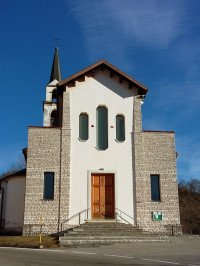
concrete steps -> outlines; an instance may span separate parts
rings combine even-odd
[[[141,229],[135,226],[128,224],[121,223],[118,221],[107,221],[87,221],[83,224],[79,226],[68,230],[63,236],[59,237],[60,246],[64,247],[65,246],[69,246],[90,245],[88,246],[99,244],[125,243],[138,242],[149,242],[162,241],[166,241],[165,239],[161,239],[160,236],[156,236],[150,233],[145,232]]]

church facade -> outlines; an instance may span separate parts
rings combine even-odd
[[[172,229],[176,234],[181,232],[179,209],[176,163],[175,137],[173,131],[148,131],[142,130],[141,106],[148,91],[146,87],[103,59],[62,81],[58,55],[58,49],[56,47],[50,82],[46,87],[46,100],[43,104],[43,126],[29,126],[28,133],[27,166],[23,235],[30,235],[37,234],[40,230],[41,216],[43,221],[43,233],[52,234],[88,220],[103,220],[117,219],[140,227],[146,231],[168,234]]]

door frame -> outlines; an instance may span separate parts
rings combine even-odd
[[[117,171],[111,170],[88,170],[87,173],[88,178],[87,183],[87,207],[89,210],[88,214],[88,218],[89,220],[93,219],[91,217],[91,175],[94,174],[112,174],[114,175],[114,200],[115,208],[118,208],[118,201],[117,184]],[[115,216],[114,219],[116,218]]]

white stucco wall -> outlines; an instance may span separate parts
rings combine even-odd
[[[25,176],[21,176],[23,177],[12,178],[8,180],[7,181],[7,193],[5,201],[6,202],[5,213],[5,229],[13,229],[13,230],[22,228],[23,224],[24,212],[24,208],[25,188]]]
[[[137,94],[136,90],[129,90],[127,82],[119,83],[119,77],[115,76],[111,78],[108,70],[95,72],[95,77],[86,77],[85,82],[76,82],[76,86],[71,88],[67,88],[67,91],[70,91],[71,132],[72,139],[71,144],[71,167],[70,190],[70,217],[83,209],[91,208],[90,177],[92,172],[115,173],[115,207],[116,207],[133,217],[133,183],[132,148],[133,114],[133,96]],[[96,109],[99,105],[103,105],[107,107],[108,111],[108,149],[104,151],[99,151],[96,147]],[[83,111],[89,115],[89,139],[86,141],[79,141],[79,116]],[[123,114],[125,117],[125,140],[122,144],[116,141],[116,114]],[[105,170],[98,170],[103,168]]]
[[[51,102],[52,100],[52,94],[55,89],[56,89],[56,85],[58,82],[56,79],[54,80],[46,86],[46,101]]]
[[[57,110],[57,106],[55,102],[50,102],[52,103],[44,103],[43,118],[43,126],[47,127],[51,126],[51,115],[52,111]]]

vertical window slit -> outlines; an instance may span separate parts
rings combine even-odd
[[[79,137],[81,140],[85,140],[85,142],[88,138],[88,115],[83,113],[81,115],[80,113],[79,120]]]
[[[119,141],[123,142],[125,139],[125,120],[123,115],[117,115],[116,118],[116,139]]]
[[[99,106],[97,109],[97,148],[100,150],[106,150],[108,147],[108,113],[107,108],[103,106]]]

